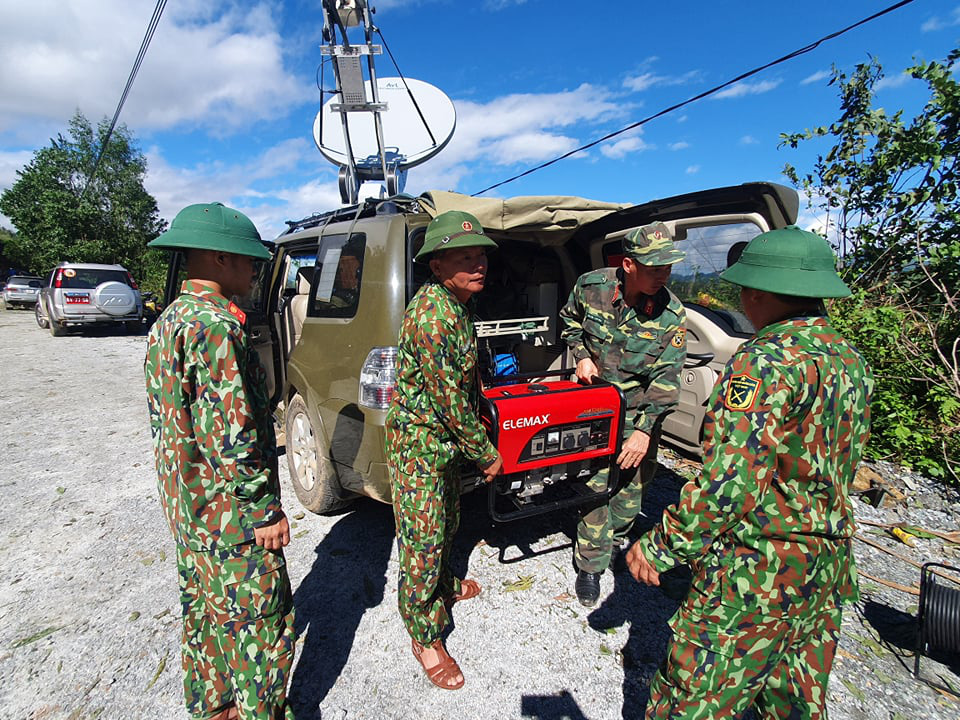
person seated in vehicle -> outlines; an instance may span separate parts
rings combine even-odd
[[[358,300],[363,248],[349,242],[344,245],[341,251],[335,280],[330,300],[330,306],[337,308],[346,308],[355,306]]]

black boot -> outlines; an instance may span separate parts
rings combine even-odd
[[[586,607],[593,607],[596,603],[599,597],[600,591],[600,579],[601,573],[593,573],[579,570],[575,584],[575,590],[579,603]]]

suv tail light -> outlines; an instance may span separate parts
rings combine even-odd
[[[129,271],[126,272],[126,273],[130,287],[135,290],[139,290],[137,284],[133,278]]]
[[[359,391],[359,405],[370,409],[383,410],[387,409],[394,394],[396,383],[396,361],[399,350],[395,345],[387,347],[375,347],[369,353],[361,369]]]
[[[54,284],[54,288],[62,288],[62,270],[58,269],[55,277]]]

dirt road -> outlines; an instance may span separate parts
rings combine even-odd
[[[30,312],[0,311],[0,451],[2,455],[0,529],[0,718],[109,718],[182,719],[178,600],[173,546],[158,503],[141,372],[145,337],[101,333],[54,338],[37,327]],[[543,718],[641,718],[649,682],[668,640],[665,622],[676,606],[658,591],[635,584],[620,564],[603,578],[603,604],[590,613],[573,599],[569,541],[573,517],[548,517],[524,524],[494,527],[486,518],[483,497],[467,496],[455,562],[486,588],[479,598],[457,607],[449,649],[461,662],[468,684],[456,694],[434,689],[418,670],[396,610],[396,559],[391,508],[371,502],[358,502],[350,512],[328,518],[303,513],[283,473],[285,506],[296,527],[287,555],[301,636],[290,696],[299,718]],[[915,599],[874,584],[859,607],[846,612],[842,647],[830,691],[831,719],[960,718],[959,701],[913,680],[907,642]],[[858,560],[868,572],[910,583],[917,571],[867,547]],[[681,476],[665,470],[644,509],[653,518],[679,491]],[[956,499],[943,511],[924,498],[927,525],[957,524]],[[927,673],[960,687],[956,669],[924,660]],[[939,555],[942,544],[922,539],[916,556]],[[909,516],[908,511],[866,509],[869,519]]]

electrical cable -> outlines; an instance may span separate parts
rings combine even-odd
[[[921,594],[919,611],[921,652],[936,650],[952,653],[960,654],[960,588],[956,588],[956,579],[952,587],[939,584],[933,572],[927,572],[933,567],[941,567],[960,572],[959,568],[933,563],[926,563],[921,574]]]
[[[782,57],[755,68],[697,95],[669,107],[621,129],[606,135],[557,157],[533,167],[502,181],[471,194],[474,197],[517,180],[606,141],[674,111],[772,67],[810,52],[826,41],[831,40],[852,30],[911,3],[916,0],[901,0],[901,1],[857,22],[823,37]]]
[[[102,142],[92,170],[88,176],[87,181],[79,198],[83,198],[90,184],[96,175],[117,122],[122,108],[128,96],[147,51],[166,4],[166,0],[158,0],[139,50],[108,130]]]

